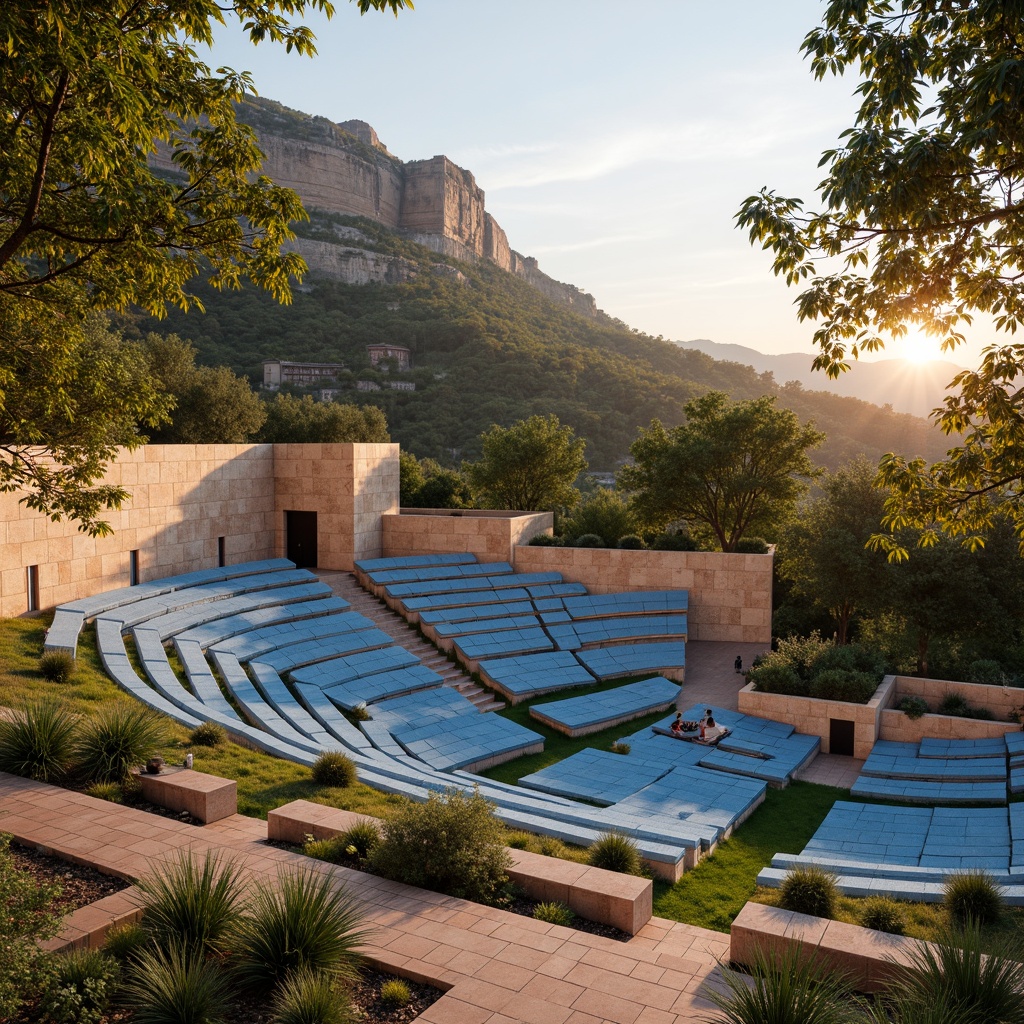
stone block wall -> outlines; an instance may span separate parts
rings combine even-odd
[[[831,720],[854,721],[854,757],[866,759],[879,735],[882,713],[891,702],[896,685],[894,676],[886,676],[867,705],[756,691],[752,683],[744,687],[738,693],[738,709],[741,713],[792,724],[798,732],[819,737],[821,741],[821,753],[830,753]]]
[[[399,446],[395,444],[287,444],[273,446],[273,485],[275,508],[275,541],[278,554],[285,554],[285,510],[317,512],[319,568],[351,570],[356,559],[380,557],[383,549],[382,516],[397,512],[399,488]]]
[[[518,572],[559,571],[569,581],[582,583],[593,593],[666,589],[687,589],[690,593],[688,639],[770,644],[771,636],[773,556],[714,552],[678,552],[639,550],[518,546],[514,553],[514,565]]]
[[[551,531],[553,524],[552,513],[526,513],[480,510],[404,509],[398,514],[386,514],[383,518],[383,552],[386,557],[402,557],[419,554],[470,552],[483,562],[502,561],[512,562],[514,553],[534,535]]]
[[[218,537],[224,537],[226,562],[230,563],[275,556],[273,461],[271,445],[154,445],[123,453],[109,468],[103,482],[125,487],[132,495],[121,509],[104,515],[114,531],[110,537],[89,537],[70,522],[55,523],[19,503],[20,493],[0,493],[0,617],[24,615],[28,609],[27,566],[37,566],[40,609],[129,584],[130,551],[137,551],[140,582],[218,565]]]
[[[902,742],[919,742],[924,738],[949,739],[980,739],[998,737],[1010,732],[1019,731],[1021,727],[1016,723],[976,720],[928,713],[917,719],[910,719],[901,710],[887,709],[882,712],[878,739]]]

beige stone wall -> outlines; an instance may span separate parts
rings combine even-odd
[[[273,487],[275,507],[276,549],[279,555],[285,552],[285,510],[317,512],[319,568],[351,571],[355,559],[381,557],[383,550],[382,516],[397,513],[399,488],[399,446],[395,444],[290,444],[273,446]]]
[[[866,705],[845,702],[758,692],[751,683],[742,688],[738,695],[738,709],[741,713],[792,724],[797,732],[820,737],[822,753],[830,753],[830,729],[832,720],[854,721],[854,757],[866,759],[879,735],[881,717],[884,709],[891,701],[896,685],[894,676],[887,676]]]
[[[961,696],[972,705],[984,708],[991,712],[997,721],[1006,722],[1011,712],[1024,706],[1024,688],[912,677],[897,675],[896,679],[896,691],[892,704],[907,696],[923,697],[932,707],[937,707],[944,698],[951,694]]]
[[[685,552],[520,546],[515,549],[514,565],[519,572],[559,571],[569,581],[582,583],[593,593],[658,589],[687,589],[689,593],[688,639],[762,643],[771,643],[773,556],[708,552]]]
[[[115,531],[111,537],[93,538],[79,532],[75,523],[55,523],[19,503],[20,493],[0,493],[0,617],[18,616],[28,611],[26,566],[38,566],[41,608],[129,585],[129,551],[138,550],[140,581],[217,566],[217,538],[224,535],[227,563],[275,556],[272,447],[264,445],[151,446],[124,453],[109,468],[103,482],[125,487],[132,495],[120,511],[112,511],[105,517]]]
[[[517,545],[523,544],[535,535],[551,531],[553,523],[552,513],[522,513],[498,511],[455,511],[444,509],[405,509],[399,514],[386,514],[383,518],[383,553],[387,558],[434,553],[471,553],[484,562],[502,561],[513,562],[513,552],[520,550]]]
[[[1017,723],[975,720],[927,713],[918,719],[910,719],[901,711],[893,709],[882,710],[879,734],[879,739],[906,742],[920,742],[922,738],[952,739],[978,739],[998,737],[1010,732],[1019,731],[1020,727]]]

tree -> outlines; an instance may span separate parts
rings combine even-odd
[[[386,443],[390,441],[386,419],[382,410],[372,405],[362,407],[354,405],[331,402],[318,402],[308,395],[301,398],[286,394],[279,394],[266,405],[267,418],[259,434],[259,441],[267,443]]]
[[[418,460],[413,454],[402,451],[400,455],[400,499],[402,507],[413,508],[445,508],[456,509],[473,507],[471,489],[466,479],[456,470],[444,468],[436,460],[429,458]]]
[[[261,158],[253,131],[236,120],[233,104],[252,86],[248,75],[228,69],[213,71],[197,56],[197,47],[212,43],[214,26],[235,15],[254,44],[269,39],[301,54],[315,54],[312,32],[289,20],[310,10],[333,14],[330,0],[187,0],[171,5],[145,0],[132,4],[28,0],[0,6],[0,307],[0,406],[7,405],[27,364],[59,416],[61,428],[77,429],[82,437],[69,452],[64,429],[50,436],[51,416],[23,422],[0,450],[0,487],[29,489],[28,504],[52,516],[77,518],[89,532],[104,532],[98,510],[117,505],[125,494],[94,485],[113,452],[105,427],[132,403],[142,421],[156,421],[162,413],[150,390],[131,396],[110,392],[110,412],[70,392],[79,375],[87,310],[140,306],[159,315],[169,305],[196,305],[187,283],[202,271],[216,287],[237,287],[245,276],[284,302],[289,298],[289,275],[301,275],[305,265],[296,254],[280,251],[292,221],[304,216],[297,195],[258,175]],[[361,12],[409,7],[409,0],[358,0]],[[158,174],[148,161],[157,146],[169,154],[174,173]],[[122,439],[128,445],[141,443],[141,435]],[[97,423],[85,419],[87,409],[96,413]]]
[[[567,516],[562,524],[560,534],[571,540],[586,534],[598,535],[610,547],[616,546],[620,538],[637,532],[636,519],[627,501],[617,492],[599,487],[595,493],[587,497]]]
[[[810,501],[802,507],[798,516],[786,529],[780,542],[777,563],[780,576],[791,580],[793,592],[826,609],[836,624],[838,643],[847,644],[850,621],[855,612],[877,606],[880,594],[879,576],[885,569],[885,559],[881,554],[866,547],[871,536],[879,532],[886,494],[874,484],[875,469],[862,457],[821,482],[823,495]]]
[[[993,319],[998,329],[1012,333],[1024,323],[1024,206],[1020,199],[1020,169],[1024,151],[1024,68],[1018,51],[1024,30],[1024,8],[994,0],[859,0],[830,0],[821,26],[808,34],[802,46],[818,78],[856,68],[862,101],[854,126],[843,134],[843,145],[822,155],[828,173],[819,187],[824,209],[806,214],[800,199],[782,197],[767,189],[747,199],[737,217],[753,241],[774,252],[773,270],[791,285],[808,282],[797,300],[800,319],[818,320],[816,366],[834,376],[848,367],[845,356],[880,350],[887,334],[898,338],[914,325],[939,338],[947,350],[964,341],[963,329],[979,314]],[[894,531],[914,526],[920,545],[936,543],[937,527],[971,547],[979,546],[997,508],[1008,505],[1024,550],[1024,420],[1016,380],[1024,371],[1024,345],[988,348],[979,371],[959,373],[937,419],[945,433],[965,436],[935,465],[891,455],[882,460],[880,476],[891,492],[883,525]],[[891,537],[878,539],[894,559],[905,557],[906,549]]]
[[[0,328],[3,340],[0,358],[0,491],[25,490],[24,503],[56,520],[65,517],[79,521],[80,528],[94,535],[109,533],[109,526],[101,517],[105,509],[119,506],[128,495],[123,488],[97,482],[120,446],[135,447],[146,438],[141,431],[164,422],[172,402],[159,391],[141,347],[123,342],[96,313],[83,318],[46,306],[30,319],[23,308],[15,307]]]
[[[579,493],[574,486],[575,479],[588,468],[584,457],[585,441],[576,437],[571,427],[561,425],[557,417],[534,415],[507,428],[496,425],[482,435],[482,459],[465,467],[465,473],[484,507],[530,511],[549,510],[574,506],[579,500]]]
[[[733,551],[743,535],[773,536],[807,486],[801,479],[817,476],[806,453],[825,439],[812,425],[801,426],[792,410],[776,409],[773,396],[732,404],[724,393],[713,391],[686,404],[686,423],[669,431],[657,420],[631,445],[633,464],[619,472],[618,487],[633,492],[632,504],[641,521],[656,529],[681,521],[695,531],[712,535],[722,551]]]
[[[173,335],[149,334],[143,343],[152,371],[162,390],[173,398],[174,406],[169,423],[150,431],[150,442],[176,444],[243,443],[250,440],[262,426],[267,416],[265,404],[251,389],[247,381],[238,377],[227,367],[196,366],[194,346]]]

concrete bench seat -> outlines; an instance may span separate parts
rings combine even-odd
[[[64,651],[70,654],[74,659],[77,655],[77,645],[86,617],[83,611],[62,608],[58,608],[55,612],[54,617],[46,632],[43,648],[44,653],[50,651]]]
[[[419,659],[405,648],[394,646],[388,646],[332,658],[293,670],[290,674],[291,681],[311,684],[326,689],[339,684],[350,684],[355,680],[378,673],[419,665]]]
[[[788,784],[791,773],[786,766],[776,761],[729,752],[713,748],[698,762],[701,767],[710,768],[721,772],[732,773],[762,780],[777,787],[783,787]]]
[[[641,615],[657,615],[686,614],[688,607],[688,590],[661,590],[657,591],[624,591],[605,594],[589,594],[564,598],[558,602],[559,607],[568,612],[574,621],[593,618]],[[544,610],[555,610],[549,607]]]
[[[536,695],[567,689],[594,685],[595,677],[569,652],[552,651],[518,656],[479,660],[478,671],[485,684],[497,691],[512,704],[519,703]]]
[[[655,672],[678,682],[682,682],[685,670],[685,641],[671,641],[596,648],[577,652],[577,657],[581,664],[600,680],[607,680],[623,676]]]
[[[200,643],[204,648],[242,633],[275,623],[312,618],[348,610],[348,603],[340,598],[332,596],[326,584],[314,583],[237,596],[185,609],[147,620],[146,625],[159,630],[164,640],[179,637]]]
[[[302,735],[307,737],[322,749],[330,749],[337,746],[334,736],[328,732],[320,721],[312,716],[308,710],[300,703],[275,670],[259,662],[251,662],[249,666],[259,691],[275,711]]]
[[[509,572],[494,575],[388,585],[385,589],[385,600],[391,606],[409,599],[432,595],[452,594],[480,590],[504,590],[542,584],[562,583],[562,575],[555,572],[521,573]]]
[[[314,575],[303,569],[287,569],[268,573],[257,573],[200,586],[184,587],[143,600],[121,605],[97,616],[117,620],[123,629],[146,622],[153,618],[190,607],[241,595],[273,589],[316,582]]]
[[[1002,737],[974,739],[939,739],[926,737],[920,741],[917,757],[924,758],[959,759],[992,758],[1005,758],[1007,751],[1006,740]]]
[[[554,645],[545,631],[539,627],[522,627],[495,633],[477,634],[460,637],[454,642],[453,648],[457,658],[471,674],[477,670],[478,664],[481,660],[513,656],[552,650]]]
[[[338,635],[312,639],[277,648],[259,656],[259,660],[283,673],[319,662],[323,662],[374,649],[389,647],[394,644],[392,638],[379,628],[374,627],[346,632]]]
[[[1024,793],[1024,766],[1011,768],[1008,781],[1008,788],[1010,793],[1015,795]]]
[[[294,563],[287,559],[267,559],[189,573],[151,581],[110,591],[62,604],[61,609],[81,611],[88,620],[114,608],[180,589],[224,581],[236,577],[296,568]]]
[[[172,767],[155,774],[144,772],[138,774],[142,797],[151,803],[178,812],[187,812],[194,818],[206,824],[227,818],[237,813],[237,785],[235,781],[189,769]]]
[[[96,619],[98,649],[107,674],[125,691],[151,708],[164,714],[188,728],[193,728],[206,721],[213,721],[223,726],[229,734],[271,754],[306,765],[311,765],[315,759],[308,750],[291,745],[263,730],[252,726],[233,715],[223,715],[214,708],[207,708],[194,698],[187,704],[191,696],[170,672],[178,691],[186,696],[177,704],[144,682],[136,673],[128,657],[118,624],[111,620]],[[159,639],[156,631],[152,631],[154,638]]]
[[[441,650],[447,653],[453,650],[455,642],[462,638],[479,634],[495,634],[514,629],[541,628],[541,620],[535,613],[508,616],[503,615],[493,618],[464,620],[459,622],[430,624],[420,623],[423,634]]]
[[[861,769],[861,776],[895,779],[908,779],[939,782],[982,782],[1005,781],[1007,771],[1005,758],[943,758],[936,756],[926,758],[893,756],[884,754],[878,755],[872,751]]]
[[[552,624],[547,628],[558,649],[574,651],[623,643],[629,641],[638,643],[648,640],[666,641],[671,640],[685,641],[687,633],[687,619],[685,615],[655,615],[651,614],[580,620],[561,624]]]
[[[417,664],[358,678],[348,683],[336,684],[324,691],[335,704],[346,710],[352,710],[362,704],[371,704],[422,690],[443,686],[443,677],[421,664]]]
[[[358,582],[364,589],[368,589],[367,584],[372,582],[377,573],[390,571],[395,569],[475,563],[477,561],[476,556],[470,553],[443,553],[415,556],[396,556],[368,559],[361,559],[354,562],[354,573]]]
[[[423,627],[467,622],[519,615],[534,615],[538,612],[533,602],[527,599],[520,600],[501,601],[479,605],[471,605],[421,611],[419,615],[419,624]]]
[[[211,651],[230,653],[244,663],[279,649],[307,641],[333,637],[373,628],[373,622],[359,612],[344,611],[314,618],[296,619],[292,618],[259,627],[211,645]]]
[[[205,706],[218,709],[222,713],[229,716],[235,716],[235,711],[221,690],[218,682],[200,646],[196,642],[178,641],[174,646],[183,665],[190,685],[194,693]],[[135,631],[136,637],[140,636],[143,628],[137,627]]]
[[[861,775],[851,788],[851,794],[864,798],[875,798],[927,804],[960,803],[999,804],[1006,803],[1007,791],[1005,783],[938,782],[866,777]]]
[[[651,679],[599,692],[532,706],[530,716],[558,731],[572,737],[584,735],[672,707],[679,693],[679,685],[661,677]]]
[[[362,731],[354,724],[350,722],[320,688],[311,684],[294,683],[295,691],[299,700],[306,708],[324,727],[328,732],[341,741],[344,746],[355,751],[364,751],[371,748],[372,744]]]
[[[393,585],[408,583],[426,583],[436,580],[479,577],[488,577],[513,573],[513,566],[507,562],[492,562],[488,563],[464,562],[377,570],[366,574],[367,582],[365,588],[378,597],[384,597],[387,588]]]

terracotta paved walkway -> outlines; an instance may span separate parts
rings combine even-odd
[[[17,839],[131,879],[148,873],[163,859],[185,849],[222,851],[240,860],[254,874],[273,877],[281,869],[307,864],[347,882],[365,903],[368,920],[376,929],[366,953],[381,965],[448,990],[418,1019],[433,1024],[674,1024],[705,1019],[714,1012],[711,1002],[697,994],[706,981],[716,985],[717,961],[728,956],[728,936],[656,918],[626,944],[323,864],[265,844],[266,822],[237,815],[201,828],[0,773],[0,828]]]

